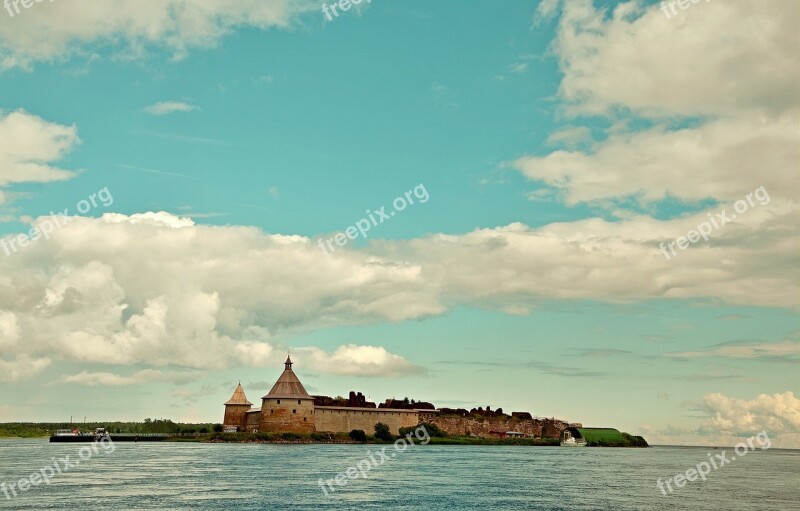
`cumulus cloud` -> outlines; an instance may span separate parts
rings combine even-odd
[[[200,109],[198,107],[184,102],[170,101],[159,102],[149,106],[144,109],[149,114],[157,116],[162,116],[170,113],[179,112],[189,112]]]
[[[563,75],[558,93],[569,115],[599,115],[614,121],[646,118],[645,129],[633,129],[629,123],[615,122],[606,138],[583,151],[561,150],[544,155],[528,155],[516,160],[513,165],[527,177],[545,184],[569,205],[585,203],[618,209],[618,199],[635,198],[643,205],[673,197],[689,203],[711,198],[721,201],[734,200],[762,185],[796,204],[800,200],[796,163],[800,158],[800,71],[795,54],[800,16],[800,4],[792,0],[777,0],[761,7],[744,0],[705,3],[668,20],[655,4],[644,6],[638,2],[619,3],[609,14],[589,0],[543,3],[538,12],[540,19],[553,14],[560,5],[561,15],[553,48]],[[564,135],[579,134],[574,127]]]
[[[772,435],[778,436],[787,433],[797,435],[800,431],[800,400],[790,391],[773,395],[763,394],[751,400],[738,399],[716,393],[705,396],[700,408],[710,416],[702,422],[701,429],[708,433],[719,432],[723,434],[742,435],[748,435],[758,431],[765,430]]]
[[[332,354],[318,348],[302,348],[297,350],[296,361],[319,373],[347,376],[360,376],[391,377],[425,373],[425,369],[412,364],[402,357],[388,352],[384,347],[370,346],[360,346],[352,344],[338,347]]]
[[[645,425],[638,429],[651,444],[693,445],[710,446],[733,446],[763,431],[767,433],[773,447],[784,448],[800,448],[800,400],[790,390],[782,393],[762,394],[753,399],[739,399],[719,393],[709,394],[703,397],[702,401],[691,405],[694,410],[700,413],[703,417],[698,427],[656,427]]]
[[[591,139],[591,133],[590,129],[584,126],[574,126],[572,127],[567,127],[561,130],[554,132],[548,136],[547,140],[548,144],[557,145],[573,146]]]
[[[659,201],[669,196],[692,202],[710,198],[726,201],[735,201],[762,185],[773,195],[797,201],[800,196],[800,180],[794,169],[800,157],[800,118],[795,112],[778,118],[756,117],[717,120],[692,128],[669,130],[661,126],[633,133],[626,132],[613,135],[589,151],[556,151],[544,156],[525,156],[514,162],[515,167],[530,179],[539,181],[560,192],[568,205],[634,197],[644,204]]]
[[[64,383],[71,383],[82,384],[88,386],[122,386],[159,381],[169,381],[177,384],[189,382],[196,378],[196,374],[187,372],[163,372],[158,370],[146,369],[134,373],[130,375],[120,375],[108,372],[92,372],[84,370],[80,373],[73,375],[68,375],[61,378]]]
[[[52,164],[60,160],[80,143],[76,126],[65,126],[50,122],[21,110],[9,113],[0,112],[0,186],[18,183],[33,182],[40,183],[67,180],[75,176],[74,172],[56,167]]]
[[[126,58],[140,57],[149,47],[166,48],[177,59],[184,57],[192,48],[212,47],[227,34],[238,27],[252,27],[260,29],[291,26],[301,13],[320,8],[317,4],[304,0],[120,0],[113,2],[99,2],[92,0],[71,0],[67,2],[43,3],[16,17],[11,22],[0,24],[0,68],[29,67],[35,62],[65,59],[77,54],[92,55],[97,47],[109,46]]]
[[[26,380],[38,375],[52,363],[49,357],[36,358],[23,354],[16,357],[12,360],[5,360],[0,357],[0,382],[13,382]],[[0,352],[0,356],[2,356],[3,352]]]
[[[593,219],[534,228],[519,224],[456,235],[432,235],[412,240],[374,241],[363,249],[344,250],[326,258],[307,237],[270,234],[249,227],[196,225],[192,220],[162,212],[131,215],[107,214],[100,218],[75,217],[64,227],[9,256],[0,256],[0,329],[24,343],[4,341],[3,352],[95,363],[220,368],[236,365],[267,366],[276,340],[281,336],[329,326],[401,321],[440,314],[459,304],[507,310],[554,300],[588,299],[619,302],[658,298],[709,298],[730,303],[797,307],[796,221],[791,208],[771,202],[718,231],[712,240],[679,253],[680,264],[662,257],[657,243],[684,233],[707,218],[703,214],[667,221],[638,216],[619,223]],[[358,348],[310,358],[314,361],[351,357],[365,374],[374,365],[400,373],[411,369],[380,348]]]
[[[638,2],[622,2],[607,16],[589,0],[564,1],[554,49],[564,76],[560,86],[560,96],[570,104],[574,113],[607,114],[620,107],[645,116],[698,115],[728,114],[753,109],[769,112],[781,112],[796,106],[800,97],[800,75],[795,51],[800,24],[800,4],[793,0],[776,0],[761,5],[745,0],[703,3],[690,11],[680,11],[678,16],[667,19],[656,4],[645,6]],[[545,15],[554,12],[554,2],[546,2]]]

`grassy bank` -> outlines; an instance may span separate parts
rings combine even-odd
[[[206,435],[211,434],[217,429],[221,429],[221,426],[213,424],[189,424],[177,423],[167,420],[155,420],[147,419],[143,422],[99,422],[75,423],[71,424],[67,422],[55,423],[0,423],[0,438],[4,437],[31,438],[48,437],[60,429],[78,429],[84,432],[93,432],[95,428],[103,427],[112,433],[156,434],[181,435]]]
[[[355,438],[347,433],[333,433],[323,432],[306,434],[284,433],[220,433],[221,426],[213,424],[185,424],[162,420],[147,420],[143,422],[102,422],[81,424],[57,423],[0,423],[0,437],[35,438],[46,438],[59,429],[79,429],[84,432],[92,432],[95,428],[104,427],[112,433],[155,434],[167,434],[170,442],[260,443],[353,444],[357,443],[378,444],[390,444],[401,437],[392,435],[382,438],[361,432],[362,436]],[[465,436],[448,435],[432,425],[427,425],[430,436],[429,445],[493,445],[516,446],[559,446],[559,439],[545,438],[484,438]],[[621,433],[624,439],[616,442],[604,438],[597,442],[590,443],[588,447],[648,447],[643,438]],[[411,431],[402,431],[405,435]]]
[[[364,441],[353,440],[348,433],[317,433],[305,434],[283,433],[226,433],[210,435],[208,441],[223,443],[295,443],[360,444],[390,444],[403,437],[395,436],[390,439],[381,439],[374,436],[367,436]],[[487,445],[550,446],[559,445],[559,439],[491,438],[483,438],[463,436],[448,436],[444,437],[430,437],[429,445]],[[419,439],[413,438],[416,444],[420,443]]]

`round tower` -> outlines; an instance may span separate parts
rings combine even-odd
[[[246,431],[246,418],[247,412],[251,410],[252,404],[247,399],[241,383],[239,383],[230,400],[225,403],[225,413],[223,423],[223,427],[237,427],[239,431]]]
[[[259,428],[259,432],[292,433],[310,433],[315,432],[314,410],[314,399],[308,394],[292,369],[293,364],[289,356],[285,363],[285,370],[267,395],[262,398],[261,418]]]

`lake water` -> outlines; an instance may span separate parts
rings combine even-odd
[[[657,478],[670,478],[708,459],[708,449],[668,447],[644,449],[465,446],[412,446],[396,454],[370,470],[367,479],[357,477],[327,496],[318,485],[319,478],[330,479],[369,456],[381,460],[375,452],[384,446],[354,445],[125,444],[117,442],[109,452],[102,450],[43,485],[34,486],[10,500],[0,491],[0,509],[29,510],[308,510],[347,509],[448,510],[727,510],[800,510],[800,451],[756,450],[710,473],[706,481],[689,482],[666,497],[656,486]],[[14,483],[68,455],[74,463],[83,444],[50,444],[45,440],[0,439],[0,483]],[[728,459],[734,453],[726,448]]]

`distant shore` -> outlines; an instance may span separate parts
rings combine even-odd
[[[142,422],[88,422],[80,425],[65,423],[0,423],[0,438],[36,438],[47,439],[58,429],[77,429],[83,432],[92,432],[96,428],[106,428],[111,434],[161,434],[169,436],[164,442],[280,444],[390,444],[402,437],[396,436],[384,439],[362,432],[363,436],[355,439],[349,433],[337,433],[323,432],[299,434],[295,433],[224,433],[220,424],[183,424],[161,419],[149,420]],[[449,435],[432,426],[430,431],[436,431],[430,437],[428,445],[454,445],[551,447],[560,445],[559,438],[490,438],[473,436]],[[624,444],[607,444],[602,447],[648,447],[644,445]]]

